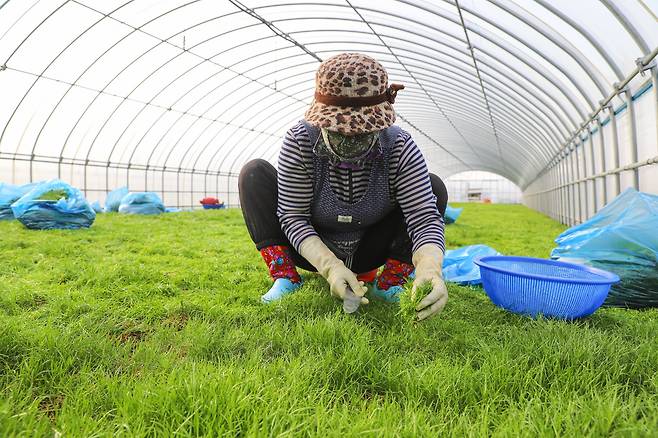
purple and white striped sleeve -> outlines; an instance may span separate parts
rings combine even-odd
[[[421,246],[429,243],[438,245],[445,252],[444,220],[438,210],[436,198],[433,192],[425,160],[421,152],[409,134],[403,131],[396,141],[396,147],[399,151],[399,157],[394,184],[395,196],[403,212],[409,235],[412,240],[414,253]]]
[[[304,157],[296,137],[301,134],[300,130],[303,126],[297,125],[286,133],[278,160],[277,184],[278,188],[278,203],[277,214],[283,232],[297,252],[302,241],[311,236],[318,236],[311,223],[311,205],[313,197],[313,182],[312,175],[304,162]]]

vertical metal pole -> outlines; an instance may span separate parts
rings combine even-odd
[[[580,223],[584,222],[588,217],[588,204],[587,181],[579,182],[580,206]],[[586,174],[586,165],[585,142],[579,136],[579,149],[580,151],[578,155],[578,179],[585,178]]]
[[[629,138],[631,150],[631,163],[636,163],[638,160],[638,147],[637,138],[636,119],[635,106],[633,101],[632,94],[628,86],[624,91],[626,101],[629,120]],[[635,168],[633,171],[633,187],[639,191],[639,169]]]
[[[176,173],[176,201],[177,199],[176,206],[177,208],[181,208],[180,203],[180,168],[179,168]]]
[[[194,179],[195,171],[193,168],[190,175],[191,179],[190,184],[190,194],[191,200],[190,204],[194,205]]]
[[[227,195],[226,206],[227,208],[230,207],[230,173],[228,173],[227,176]]]
[[[619,143],[618,130],[617,119],[615,111],[613,106],[609,104],[608,108],[610,115],[611,136],[612,144],[612,156],[613,162],[611,167],[614,169],[618,168],[620,165],[620,160]],[[614,195],[615,197],[619,195],[621,190],[621,173],[617,173],[613,175],[614,187]]]
[[[657,153],[658,151],[658,64],[654,64],[651,69],[652,82],[654,99],[655,116],[655,120],[654,120],[656,128],[656,141]]]
[[[576,157],[575,144],[570,144],[570,155],[569,153],[570,160],[569,185],[570,183],[572,198],[571,200],[572,204],[571,221],[570,225],[575,225],[577,222],[577,216],[578,218],[577,209],[578,206],[577,201],[577,185],[574,181],[576,180]]]
[[[561,222],[566,225],[568,222],[568,201],[569,199],[566,185],[566,155],[563,153],[558,164],[560,168],[560,185],[562,186],[560,189],[562,200],[562,213],[563,217]]]
[[[203,196],[204,198],[208,196],[208,184],[207,182],[209,171],[210,170],[206,170],[204,174],[204,192]]]
[[[591,174],[586,176],[592,176],[596,174],[596,163],[594,151],[594,146],[592,130],[592,126],[588,124],[589,144],[590,163],[590,167]],[[590,217],[594,215],[598,210],[598,202],[597,183],[596,179],[592,179],[591,182],[592,191],[593,199],[593,209],[592,213]]]
[[[86,160],[84,165],[83,178],[83,192],[86,198],[87,196],[88,198],[87,191],[87,176],[88,160]],[[73,184],[73,180],[69,183]]]
[[[145,171],[145,177],[144,181],[145,183],[145,191],[149,191],[148,188],[148,176],[149,166],[147,163]]]
[[[162,199],[166,206],[165,193],[165,179],[166,167],[163,167],[161,171],[161,189]]]
[[[105,186],[106,194],[110,193],[109,192],[109,174],[110,162],[108,161],[105,169]]]
[[[605,139],[603,129],[601,122],[600,117],[596,117],[596,124],[599,134],[599,150],[601,166],[601,173],[607,171],[605,151]],[[607,203],[607,190],[606,177],[601,177],[602,199],[602,203],[601,207],[604,207]]]

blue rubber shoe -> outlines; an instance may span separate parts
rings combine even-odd
[[[295,283],[291,282],[288,278],[280,278],[275,280],[274,284],[266,294],[262,295],[261,300],[264,303],[270,303],[274,301],[278,300],[294,292],[302,286],[303,282]]]
[[[392,286],[386,290],[379,289],[377,286],[377,280],[371,284],[368,284],[369,290],[374,297],[389,303],[395,303],[399,302],[399,297],[403,290],[403,286]],[[415,270],[408,277],[408,281],[412,281],[415,277]]]
[[[372,295],[376,298],[383,301],[390,303],[395,303],[399,302],[399,296],[403,289],[403,286],[392,286],[386,290],[379,289],[375,281],[369,288]]]

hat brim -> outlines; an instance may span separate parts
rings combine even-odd
[[[305,114],[305,119],[309,124],[332,131],[338,132],[344,135],[354,135],[375,132],[388,128],[396,121],[395,111],[389,102],[384,102],[373,106],[363,107],[342,107],[323,104],[314,100],[308,109]]]

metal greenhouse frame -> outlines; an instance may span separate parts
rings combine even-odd
[[[505,176],[523,189],[525,204],[567,224],[581,223],[628,187],[658,194],[658,3],[645,0],[585,0],[577,2],[538,0],[333,0],[323,2],[283,0],[171,0],[153,3],[143,0],[0,0],[0,181],[17,183],[59,177],[81,188],[89,198],[102,200],[108,191],[120,186],[159,192],[168,206],[194,207],[201,196],[218,195],[233,206],[238,205],[236,176],[244,163],[256,157],[276,162],[279,144],[286,130],[302,117],[314,94],[314,74],[321,60],[344,51],[360,51],[381,60],[392,80],[407,85],[396,104],[398,123],[415,137],[432,171],[446,178],[466,170],[482,170]]]

